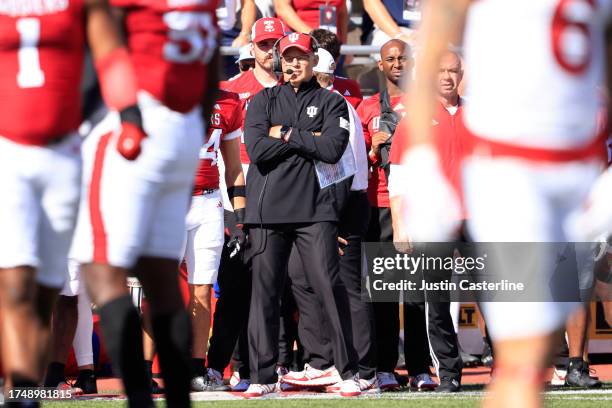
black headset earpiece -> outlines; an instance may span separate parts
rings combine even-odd
[[[277,74],[282,74],[282,67],[280,54],[278,49],[278,45],[280,42],[286,35],[284,36],[279,38],[274,44],[272,49],[273,57],[272,55],[273,61],[273,71]]]
[[[311,35],[309,35],[311,39],[311,45],[315,54],[316,54],[319,48],[322,48],[316,39],[316,38]]]

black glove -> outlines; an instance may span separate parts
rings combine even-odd
[[[236,218],[236,223],[234,227],[230,229],[230,234],[231,238],[227,244],[228,249],[230,249],[230,253],[229,257],[232,258],[234,257],[243,251],[246,245],[247,239],[247,234],[244,228],[245,209],[243,208],[233,210]]]

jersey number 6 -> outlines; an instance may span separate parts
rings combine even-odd
[[[562,68],[569,73],[575,75],[579,75],[586,71],[591,62],[592,52],[592,36],[588,23],[592,18],[595,12],[595,4],[594,0],[560,0],[553,15],[551,36],[552,38],[552,48],[555,59]]]

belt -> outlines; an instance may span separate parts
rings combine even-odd
[[[192,194],[194,196],[202,196],[211,194],[217,191],[219,189],[203,189],[199,188],[194,190]]]

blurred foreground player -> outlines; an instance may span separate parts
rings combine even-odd
[[[85,43],[89,44],[101,79],[106,103],[122,114],[116,137],[123,141],[142,136],[144,132],[127,112],[137,112],[134,76],[127,54],[120,41],[107,1],[97,0],[78,0],[45,2],[27,1],[4,3],[0,9],[0,158],[0,187],[5,194],[0,202],[0,309],[2,316],[2,350],[8,390],[12,387],[36,387],[41,382],[49,336],[50,317],[54,301],[67,276],[67,258],[78,207],[81,171],[80,138],[76,131],[81,121],[80,100],[80,86],[83,67]]]
[[[240,160],[240,141],[242,121],[241,105],[237,95],[226,91],[221,91],[209,121],[208,138],[200,150],[200,163],[196,176],[191,205],[187,218],[187,237],[185,245],[184,259],[187,267],[187,279],[189,286],[189,308],[193,330],[192,364],[194,370],[191,385],[192,391],[206,391],[215,384],[223,387],[223,378],[221,372],[209,370],[206,374],[204,367],[209,338],[211,311],[211,289],[217,279],[224,242],[224,212],[221,193],[219,189],[220,181],[218,162],[218,154],[220,150],[225,166],[225,183],[238,225],[243,226],[246,201],[244,177]],[[232,238],[229,244],[239,249],[245,245],[244,234]],[[206,380],[212,376],[213,385]]]
[[[403,198],[404,218],[408,234],[416,241],[445,241],[456,229],[456,194],[442,174],[441,165],[432,138],[432,118],[435,107],[435,83],[441,57],[451,42],[457,43],[465,23],[465,63],[471,69],[468,85],[470,98],[465,110],[465,123],[471,134],[473,148],[463,166],[466,207],[471,216],[469,229],[477,242],[562,242],[577,239],[566,228],[573,215],[579,212],[591,187],[601,170],[600,145],[595,127],[598,108],[597,86],[604,81],[604,29],[612,10],[610,1],[585,1],[549,0],[540,2],[484,0],[472,3],[468,0],[433,0],[427,3],[421,32],[424,43],[417,61],[419,68],[409,101],[412,111],[410,148],[404,153],[402,161],[408,178]],[[534,302],[484,303],[484,314],[495,343],[496,357],[496,376],[484,405],[492,407],[535,407],[541,404],[542,375],[550,352],[553,332],[562,325],[573,303]],[[554,258],[538,252],[544,261],[533,274],[550,280]],[[503,97],[499,93],[499,78],[505,78]],[[522,20],[521,29],[516,31],[516,19]],[[513,278],[510,269],[504,277]]]
[[[147,138],[134,140],[130,154],[116,153],[118,116],[112,112],[94,130],[83,145],[84,169],[82,201],[73,248],[74,257],[79,261],[93,302],[98,305],[108,351],[120,373],[131,406],[153,406],[150,391],[150,382],[145,373],[139,316],[130,298],[126,284],[126,277],[130,268],[141,283],[150,307],[152,328],[165,386],[167,406],[172,407],[189,407],[191,328],[178,285],[178,268],[185,232],[185,221],[204,132],[201,105],[211,107],[214,100],[209,93],[216,82],[216,69],[210,69],[217,51],[214,3],[191,0],[178,2],[125,0],[114,0],[113,4],[122,9],[131,58],[138,78],[138,101]]]

